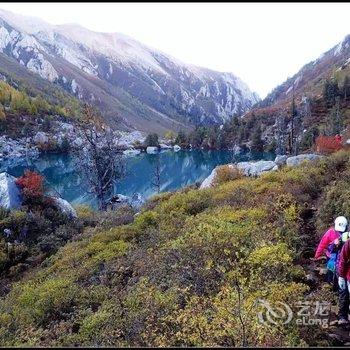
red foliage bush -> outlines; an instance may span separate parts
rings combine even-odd
[[[37,200],[42,199],[44,191],[44,185],[43,187],[44,180],[43,176],[33,171],[26,170],[28,171],[25,171],[24,175],[20,177],[16,180],[16,184],[21,188],[22,193],[25,198],[25,200]]]
[[[337,136],[318,136],[315,141],[316,151],[320,153],[332,153],[338,151],[343,148],[342,147],[342,141],[341,137]]]

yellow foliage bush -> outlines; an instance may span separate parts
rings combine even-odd
[[[244,175],[243,171],[234,166],[224,165],[220,166],[218,166],[216,170],[216,174],[213,183],[214,187],[215,186],[222,184],[226,182],[231,181],[242,178]]]

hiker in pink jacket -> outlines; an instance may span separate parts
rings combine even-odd
[[[326,281],[333,283],[337,290],[337,282],[335,279],[336,266],[338,255],[339,250],[341,247],[341,237],[342,233],[346,231],[348,223],[347,219],[343,216],[335,218],[334,227],[329,228],[322,238],[317,248],[314,259],[318,259],[324,255],[327,257],[327,270]]]

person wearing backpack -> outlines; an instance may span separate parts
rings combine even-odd
[[[336,267],[339,253],[342,246],[342,234],[347,231],[348,221],[344,216],[340,216],[335,219],[334,223],[334,227],[329,228],[326,232],[322,237],[320,242],[316,250],[314,260],[319,260],[324,254],[327,258],[327,262],[326,266],[327,268],[326,281],[333,284],[334,291],[338,289],[337,282]]]

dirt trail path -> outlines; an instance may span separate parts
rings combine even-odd
[[[350,324],[346,326],[342,326],[338,325],[338,316],[337,318],[338,310],[338,301],[337,303],[338,295],[335,296],[336,304],[332,300],[329,319],[329,324],[327,328],[324,328],[327,338],[331,341],[332,345],[337,346],[345,346],[350,347]],[[307,270],[314,278],[315,283],[312,288],[313,291],[322,286],[320,285],[326,285],[329,290],[332,291],[332,286],[326,282],[324,280],[326,270],[324,261],[319,261],[313,262],[307,267]]]

